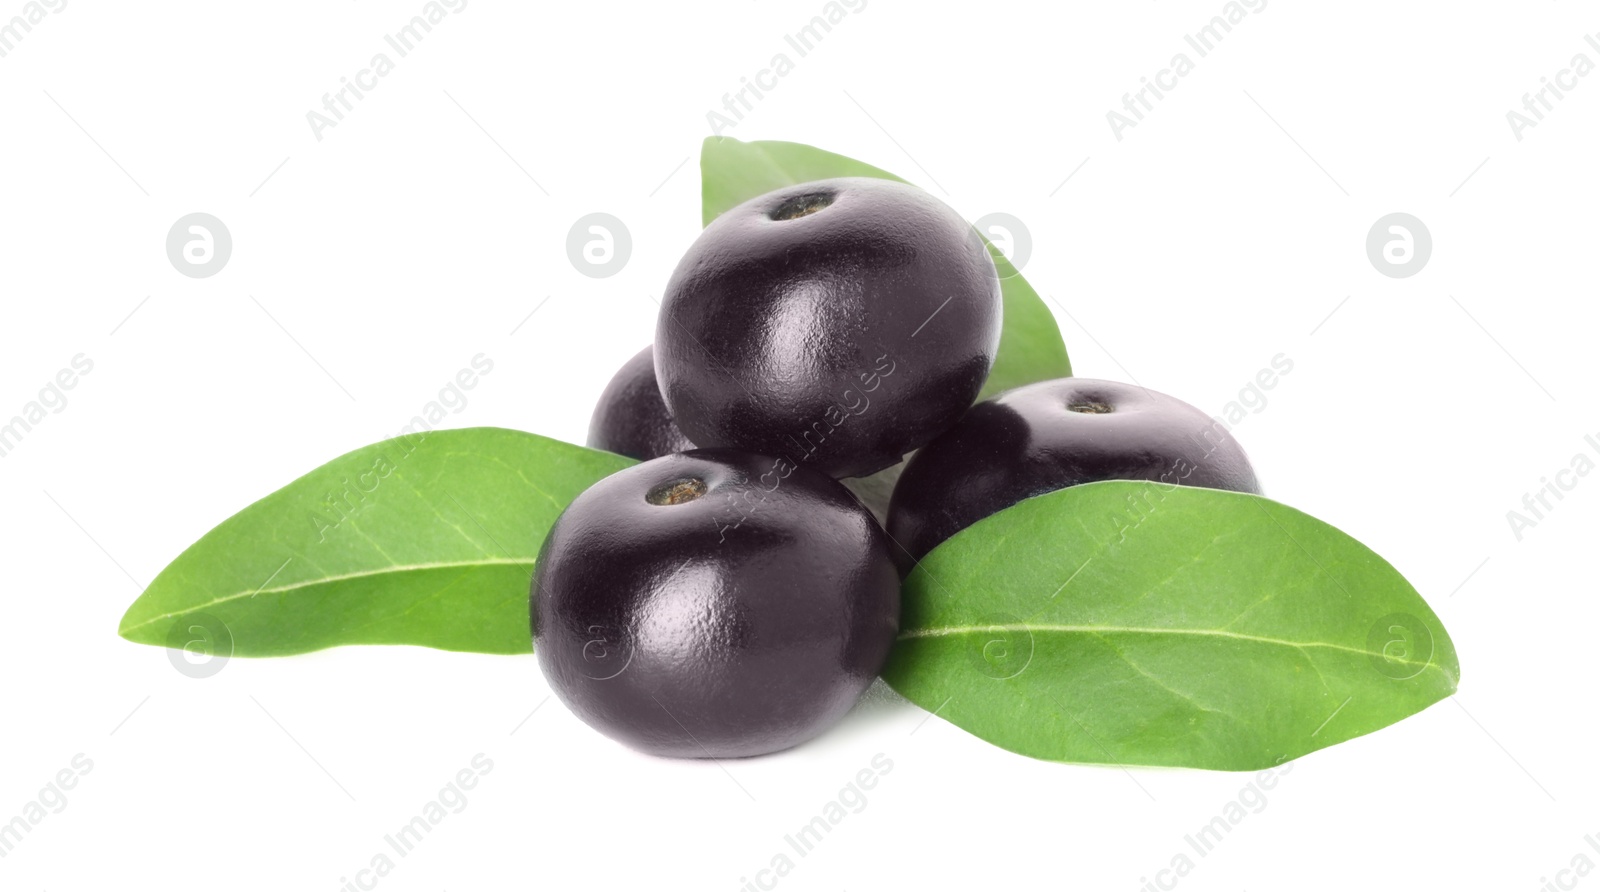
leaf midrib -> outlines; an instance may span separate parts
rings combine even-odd
[[[535,562],[535,558],[484,558],[471,560],[395,565],[343,574],[332,575],[279,586],[238,592],[216,597],[209,601],[192,605],[173,611],[154,616],[135,624],[122,627],[118,633],[124,635],[153,623],[242,598],[268,594],[278,594],[346,580],[417,571],[497,565],[530,565]]]
[[[1122,634],[1185,635],[1226,638],[1299,649],[1316,648],[1336,650],[1422,668],[1433,666],[1444,672],[1444,667],[1430,659],[1426,662],[1393,658],[1385,654],[1328,642],[1304,642],[1211,629],[1187,629],[1151,627],[1016,623],[1012,624],[937,627],[904,631],[898,636],[898,640],[1003,632],[1041,632],[1075,634]]]

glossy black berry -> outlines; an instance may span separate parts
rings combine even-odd
[[[817,734],[847,712],[882,668],[897,632],[900,584],[886,535],[838,481],[786,461],[732,450],[697,450],[655,459],[607,477],[580,495],[557,520],[543,544],[531,593],[535,650],[550,686],[575,713],[597,730],[638,750],[668,756],[717,758],[754,755],[788,748]]]
[[[973,228],[950,208],[921,189],[884,179],[847,178],[806,183],[771,192],[727,211],[710,224],[682,258],[664,294],[656,337],[656,365],[662,393],[679,427],[697,444],[780,455],[835,476],[863,476],[888,467],[953,424],[977,396],[991,368],[999,341],[1002,311],[999,283],[989,251]]]
[[[647,347],[622,366],[607,385],[592,414],[587,441],[588,446],[644,461],[664,455],[691,449],[695,446],[674,423],[660,394],[655,373],[653,347]]]
[[[1181,400],[1134,385],[1084,378],[1065,378],[1019,387],[973,407],[955,427],[919,451],[906,465],[891,498],[888,528],[903,566],[909,566],[958,531],[1023,499],[1083,483],[1114,479],[1147,480],[1259,494],[1257,478],[1243,450],[1222,423]]]

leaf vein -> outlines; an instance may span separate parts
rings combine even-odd
[[[119,631],[124,634],[162,620],[190,613],[220,604],[260,594],[278,594],[341,581],[415,571],[489,565],[527,565],[533,563],[534,557],[521,558],[488,558],[465,561],[451,561],[389,566],[317,578],[259,590],[245,590],[221,596],[177,610],[157,615],[137,623],[122,627]]]
[[[1306,642],[1252,635],[1220,629],[1187,629],[1148,627],[1047,624],[997,624],[989,625],[934,627],[901,631],[900,640],[961,635],[1009,632],[1031,632],[1099,635],[1103,633],[1116,634],[1183,635],[1209,637],[1219,637],[1304,650],[1310,648],[1331,649],[1369,657],[1378,657],[1388,661],[1423,667],[1435,665],[1431,659],[1425,662],[1403,659],[1361,648],[1328,642]]]

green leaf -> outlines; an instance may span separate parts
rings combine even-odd
[[[221,627],[232,640],[231,653],[244,656],[288,655],[348,644],[405,644],[502,654],[531,652],[528,598],[533,565],[544,536],[565,505],[592,483],[635,462],[629,459],[503,428],[477,428],[420,434],[380,442],[341,456],[255,503],[213,529],[166,567],[123,616],[119,634],[135,642],[166,646],[174,629]]]
[[[776,141],[743,142],[727,137],[709,137],[703,142],[701,158],[703,226],[726,210],[769,191],[794,184],[837,177],[862,176],[908,182],[879,168],[804,144]],[[983,399],[1001,391],[1037,381],[1071,376],[1068,354],[1053,316],[1039,296],[1008,260],[990,244],[1002,285],[1004,323],[995,365],[979,398]]]
[[[1268,767],[1389,725],[1455,692],[1460,675],[1454,647],[1435,613],[1395,569],[1353,538],[1305,514],[1258,496],[1157,483],[1114,481],[1082,485],[1026,500],[957,534],[930,553],[906,581],[901,634],[883,677],[904,696],[981,738],[1021,754],[1058,761],[1244,770]]]
[[[978,399],[982,400],[1009,389],[1040,381],[1072,376],[1072,371],[1063,340],[1053,314],[1013,265],[992,243],[988,244],[998,272],[1001,277],[1004,321],[1000,345],[994,364]]]

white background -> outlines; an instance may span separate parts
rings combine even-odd
[[[1270,4],[1244,21],[1136,127],[1114,138],[1105,115],[1177,53],[1223,2],[941,5],[870,0],[801,59],[783,41],[824,8],[821,0],[617,5],[472,3],[446,20],[320,142],[306,121],[423,3],[95,3],[73,0],[0,58],[0,416],[11,417],[80,352],[94,369],[0,464],[4,582],[0,620],[0,820],[10,820],[79,752],[95,767],[0,864],[0,888],[61,890],[161,884],[249,889],[339,889],[478,752],[494,762],[468,800],[378,884],[381,889],[740,888],[878,752],[893,770],[778,888],[1141,888],[1252,780],[1250,775],[1055,765],[1001,752],[891,696],[872,700],[832,733],[789,754],[720,764],[646,759],[593,734],[548,696],[534,659],[353,647],[282,660],[234,660],[209,680],[180,675],[162,651],[117,638],[118,617],[166,562],[227,515],[329,458],[395,432],[478,352],[495,364],[448,426],[502,425],[581,442],[592,403],[616,366],[651,339],[659,289],[699,227],[698,146],[724,96],[787,50],[796,67],[726,135],[808,142],[889,168],[933,190],[970,218],[1008,212],[1032,232],[1026,275],[1053,303],[1079,375],[1136,380],[1218,412],[1280,352],[1295,365],[1237,430],[1271,495],[1343,527],[1406,572],[1451,630],[1463,667],[1460,695],[1382,732],[1305,757],[1178,887],[1186,889],[1404,887],[1541,889],[1600,833],[1594,746],[1595,545],[1600,475],[1590,475],[1519,542],[1505,516],[1600,433],[1594,370],[1598,75],[1588,77],[1518,142],[1505,114],[1588,46],[1600,16],[1580,4]],[[1393,210],[1415,214],[1432,229],[1434,256],[1415,278],[1381,277],[1364,256],[1367,228]],[[217,215],[233,232],[233,259],[213,278],[180,277],[163,251],[172,222],[195,210]],[[595,210],[624,219],[635,248],[613,278],[580,276],[566,256],[567,228]]]

